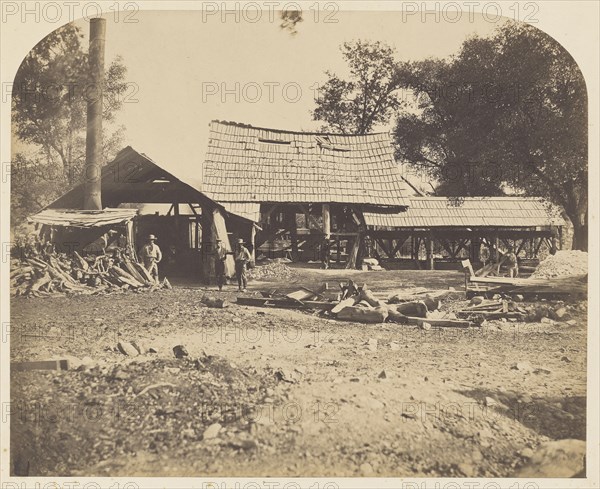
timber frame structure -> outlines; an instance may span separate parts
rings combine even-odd
[[[542,247],[553,254],[563,243],[563,228],[567,224],[559,209],[538,198],[518,197],[411,197],[408,212],[383,216],[379,214],[365,214],[367,233],[376,243],[375,254],[382,260],[397,260],[401,254],[418,268],[434,269],[437,261],[442,268],[447,262],[451,268],[456,268],[461,260],[467,258],[478,266],[489,261],[497,261],[510,245],[521,260],[536,260]]]
[[[254,254],[287,256],[293,260],[321,261],[325,252],[330,259],[349,268],[360,266],[362,256],[374,256],[385,262],[400,262],[412,268],[460,267],[460,261],[467,257],[479,265],[482,251],[493,261],[512,244],[520,258],[536,258],[542,246],[553,252],[557,249],[565,223],[560,210],[537,198],[513,197],[460,197],[456,198],[415,196],[401,175],[388,134],[348,135],[287,131],[261,128],[232,122],[212,121],[209,127],[209,144],[203,168],[203,191],[234,215],[242,216],[248,221],[230,227],[236,236],[245,240]]]
[[[115,208],[128,204],[172,204],[168,216],[138,216],[134,221],[134,233],[143,236],[149,233],[158,234],[158,242],[164,253],[169,245],[180,246],[181,250],[190,252],[181,253],[181,260],[189,263],[182,263],[182,268],[193,275],[200,276],[205,282],[210,283],[214,280],[215,270],[213,247],[217,237],[221,238],[231,250],[225,220],[236,226],[243,226],[249,224],[246,218],[229,213],[219,204],[194,187],[163,168],[147,156],[128,146],[119,152],[113,161],[102,167],[101,180],[102,209]],[[84,184],[82,183],[61,196],[47,207],[47,209],[81,209],[84,192]],[[193,216],[179,214],[180,205],[188,205]],[[186,250],[186,240],[196,241],[194,250]],[[195,236],[189,236],[190,221],[195,222]],[[228,269],[232,274],[233,263],[229,262]]]
[[[247,218],[255,223],[254,227],[238,230],[238,235],[248,242],[253,253],[258,250],[265,254],[282,251],[295,259],[320,261],[325,250],[328,256],[333,245],[335,255],[340,259],[343,243],[346,267],[355,268],[364,252],[364,234],[366,230],[363,215],[367,210],[372,213],[387,212],[403,213],[408,207],[408,188],[395,161],[389,134],[347,135],[286,131],[261,128],[237,123],[214,121],[210,125],[209,144],[203,168],[203,191],[230,212]]]

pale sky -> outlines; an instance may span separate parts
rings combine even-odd
[[[314,108],[314,87],[325,80],[326,69],[343,75],[345,67],[338,47],[344,42],[358,39],[381,40],[395,47],[400,60],[415,60],[430,57],[445,57],[455,53],[466,38],[474,34],[489,35],[498,24],[484,21],[477,13],[472,23],[465,13],[459,22],[436,21],[433,15],[425,21],[418,16],[402,18],[402,12],[339,12],[334,16],[338,23],[326,23],[308,11],[295,36],[279,28],[279,18],[271,23],[266,10],[259,22],[253,23],[241,17],[239,22],[231,15],[224,20],[218,15],[204,17],[201,11],[141,11],[136,14],[137,23],[126,23],[107,16],[106,59],[107,63],[120,54],[128,70],[126,79],[132,86],[116,121],[126,127],[126,143],[143,152],[170,171],[192,183],[200,182],[201,165],[206,149],[209,122],[214,119],[234,121],[259,126],[292,130],[316,130],[321,123],[311,120],[310,110]],[[89,25],[81,20],[81,26],[87,38]]]

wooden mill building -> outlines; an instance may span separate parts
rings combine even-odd
[[[61,196],[40,213],[30,217],[30,222],[45,225],[52,233],[52,240],[60,249],[77,249],[118,225],[122,225],[124,234],[130,246],[137,250],[144,242],[148,234],[156,234],[164,257],[161,269],[172,275],[189,275],[203,278],[209,283],[214,276],[214,243],[218,236],[230,247],[226,223],[235,228],[245,228],[253,225],[246,218],[228,213],[221,205],[204,194],[192,183],[179,178],[146,155],[128,146],[119,152],[113,161],[102,167],[101,178],[102,211],[81,211],[84,192],[83,182]],[[141,204],[166,204],[169,210],[164,214],[137,215],[137,208]],[[229,258],[228,273],[233,273],[233,262]]]
[[[234,123],[214,121],[210,125],[209,143],[203,170],[203,191],[230,212],[246,217],[257,225],[237,231],[250,245],[253,252],[260,251],[269,254],[284,250],[294,259],[318,260],[325,237],[330,238],[337,253],[341,255],[343,246],[348,267],[354,267],[359,260],[365,233],[364,213],[403,213],[408,207],[408,188],[394,159],[393,149],[387,133],[359,136],[286,131],[260,128]]]
[[[228,226],[235,236],[244,238],[255,255],[288,256],[293,260],[319,261],[325,245],[331,257],[349,268],[359,265],[363,256],[375,256],[391,264],[430,269],[448,263],[454,266],[463,258],[468,257],[475,263],[479,263],[481,250],[487,248],[491,259],[512,244],[519,256],[536,257],[542,246],[552,250],[557,248],[565,222],[559,211],[540,199],[516,197],[467,197],[455,198],[415,196],[403,178],[396,162],[389,134],[347,135],[287,131],[255,127],[238,123],[214,121],[210,125],[209,142],[203,168],[203,192],[233,215],[243,216],[247,221]]]

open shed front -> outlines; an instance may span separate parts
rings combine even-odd
[[[316,203],[312,204],[298,203],[262,203],[260,207],[260,223],[256,238],[257,257],[274,258],[287,258],[293,261],[308,263],[315,262],[322,262],[327,259],[331,266],[355,268],[359,259],[358,254],[353,254],[352,250],[361,244],[364,236],[364,227],[358,206],[330,203]]]
[[[137,251],[145,242],[149,234],[154,234],[157,238],[156,242],[163,252],[163,261],[160,268],[161,275],[165,273],[198,278],[210,283],[214,280],[215,273],[214,256],[214,244],[218,236],[229,246],[229,238],[224,220],[225,211],[223,207],[193,187],[161,167],[145,155],[136,151],[130,147],[125,147],[112,162],[102,168],[101,186],[102,204],[103,208],[132,212],[137,214],[137,207],[141,204],[169,204],[171,209],[165,214],[138,215],[132,220],[131,231],[131,245]],[[60,209],[78,210],[83,202],[83,183],[54,201],[44,212]],[[189,209],[189,213],[179,212],[184,208]],[[231,272],[232,264],[228,263],[228,272]]]
[[[53,209],[46,209],[28,218],[28,222],[37,226],[43,243],[51,243],[55,250],[60,253],[71,253],[75,251],[82,255],[103,253],[112,246],[117,246],[123,249],[135,250],[134,221],[138,213],[137,209],[117,209],[108,208],[101,210]]]
[[[417,197],[411,199],[411,204],[406,213],[365,213],[365,219],[368,229],[367,233],[374,243],[374,254],[390,268],[449,269],[461,269],[460,261],[468,258],[477,267],[496,261],[512,246],[523,267],[538,265],[540,257],[563,248],[563,229],[567,224],[558,208],[538,198],[510,197],[464,197],[456,199],[440,197]]]

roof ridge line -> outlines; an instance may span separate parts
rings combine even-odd
[[[386,134],[390,135],[389,131],[372,132],[365,134],[349,134],[330,132],[304,131],[296,131],[263,127],[232,121],[227,121],[214,119],[210,122],[209,126],[215,123],[229,126],[268,131],[276,133],[295,134],[323,136],[332,136],[353,137],[370,136]]]

